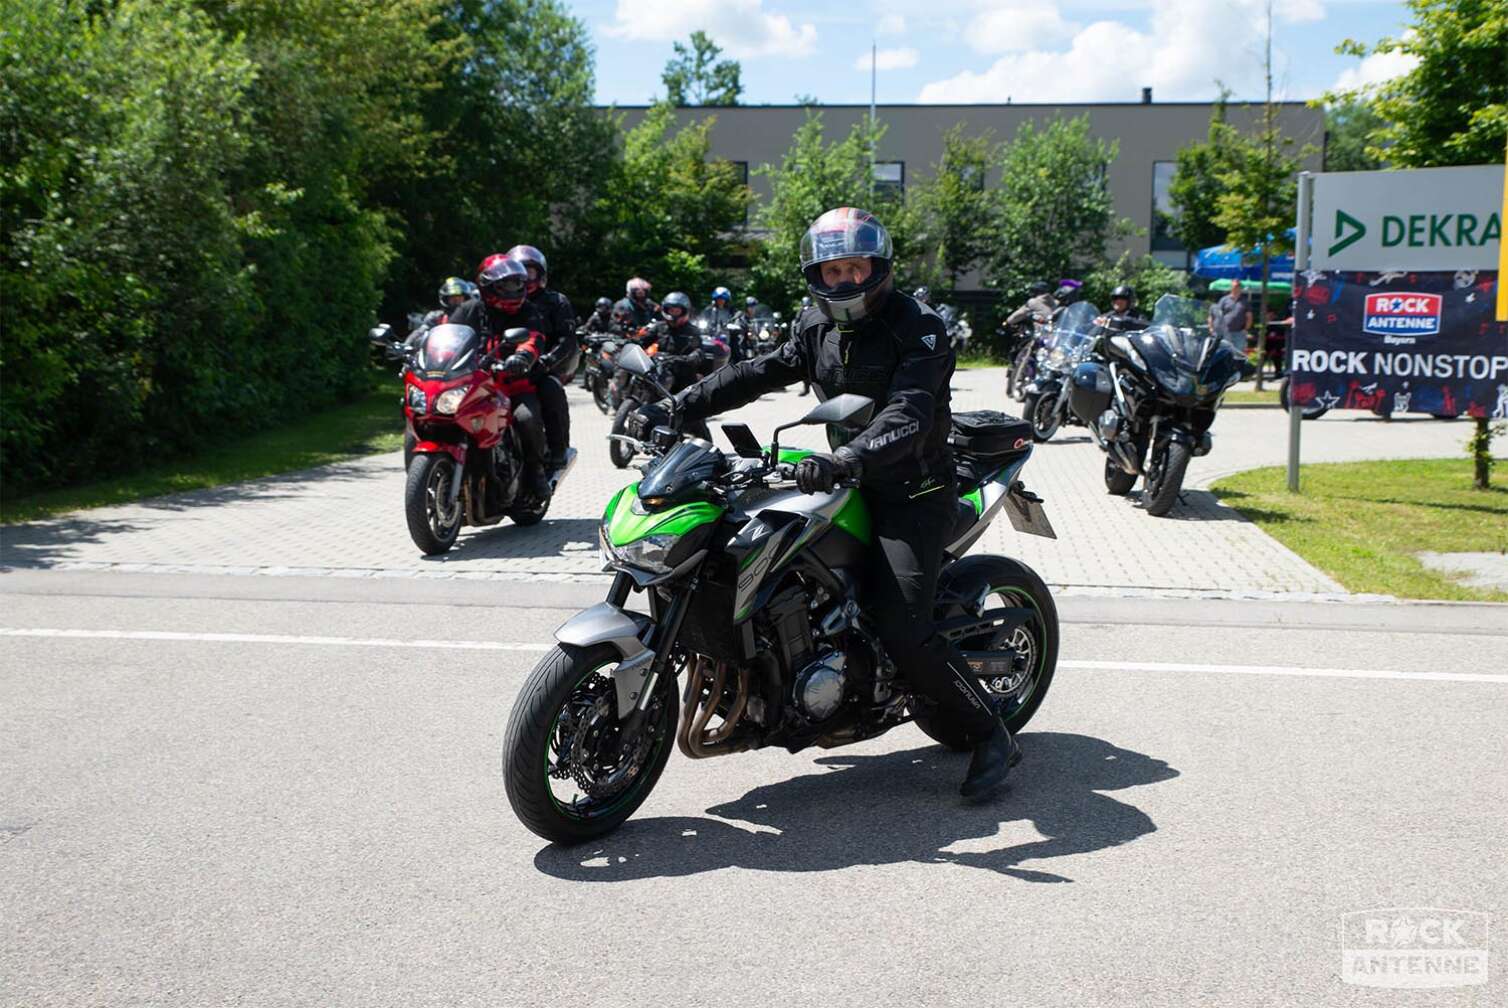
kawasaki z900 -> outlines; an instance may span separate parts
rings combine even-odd
[[[621,490],[607,506],[598,532],[605,561],[617,573],[607,599],[560,626],[556,645],[532,671],[509,718],[502,758],[507,795],[517,816],[531,831],[553,842],[576,842],[614,831],[648,798],[675,745],[689,758],[703,758],[777,745],[794,752],[809,746],[836,747],[876,736],[909,721],[950,749],[966,749],[965,733],[900,679],[863,607],[857,584],[873,539],[864,496],[854,487],[808,496],[792,488],[793,465],[808,453],[778,448],[779,433],[798,424],[865,425],[874,407],[868,398],[846,394],[824,402],[799,421],[779,427],[768,450],[742,425],[723,425],[736,455],[662,427],[642,449],[651,455],[642,480]],[[1041,579],[1027,565],[1003,556],[963,555],[1003,510],[1018,530],[1053,536],[1039,502],[1017,478],[1033,447],[1029,427],[1022,421],[989,413],[957,415],[952,432],[961,490],[933,613],[941,632],[958,644],[1013,732],[1021,730],[1040,705],[1053,677],[1059,644],[1055,604]],[[650,362],[636,346],[620,352],[619,366],[647,375]],[[626,608],[634,593],[643,593],[648,614]]]

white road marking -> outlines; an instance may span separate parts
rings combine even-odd
[[[359,638],[324,636],[173,632],[30,628],[0,628],[0,636],[21,637],[139,640],[150,641],[171,641],[364,647],[388,647],[432,650],[441,649],[541,652],[549,650],[552,645],[547,643],[520,643],[456,640],[409,640],[382,638]]]
[[[37,628],[0,628],[0,637],[24,637],[66,639],[96,639],[398,648],[434,650],[439,649],[521,652],[545,652],[554,645],[546,642],[531,643],[464,640],[436,640],[263,634]],[[1381,669],[1344,669],[1309,667],[1230,665],[1207,663],[1171,663],[1064,659],[1057,662],[1060,670],[1080,671],[1260,675],[1453,682],[1487,682],[1508,685],[1508,675],[1462,672],[1416,672]]]
[[[1458,682],[1492,682],[1508,685],[1508,675],[1497,675],[1462,672],[1411,672],[1382,669],[1345,669],[1273,666],[1223,665],[1214,664],[1071,660],[1059,660],[1059,669],[1090,671],[1137,671],[1290,676]]]

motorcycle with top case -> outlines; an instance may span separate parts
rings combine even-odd
[[[859,585],[873,538],[865,496],[853,485],[811,495],[795,491],[794,465],[809,453],[779,447],[779,433],[802,423],[862,428],[875,404],[859,395],[828,398],[799,420],[777,427],[767,449],[744,424],[723,424],[732,452],[677,432],[675,420],[633,447],[650,455],[641,480],[622,489],[609,501],[598,530],[602,555],[615,576],[605,601],[569,619],[523,686],[509,717],[501,759],[510,807],[527,828],[551,842],[580,842],[615,831],[646,800],[675,748],[695,760],[778,745],[794,753],[811,745],[830,748],[872,738],[909,722],[950,749],[965,750],[974,740],[901,679],[864,607]],[[997,414],[959,414],[952,429],[960,492],[937,590],[935,617],[939,631],[956,643],[1013,732],[1027,724],[1047,694],[1058,656],[1058,617],[1048,588],[1026,564],[1002,555],[964,555],[1002,512],[1020,532],[1054,536],[1040,502],[1018,478],[1033,448],[1029,424]],[[649,381],[653,366],[641,349],[629,345],[619,352],[618,365]]]

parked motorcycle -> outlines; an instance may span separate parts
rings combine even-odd
[[[530,387],[528,378],[509,378],[498,373],[500,356],[484,354],[480,336],[470,327],[443,323],[429,328],[410,351],[389,339],[386,327],[374,328],[369,335],[373,343],[386,343],[394,354],[405,355],[404,390],[406,484],[404,502],[407,525],[414,543],[427,555],[443,554],[453,546],[463,525],[488,527],[507,517],[519,525],[534,525],[544,518],[552,498],[534,499],[523,490],[524,456],[514,425],[510,397]],[[521,327],[504,334],[499,354],[504,357],[528,335]],[[576,459],[573,448],[563,466],[546,474],[552,493]]]
[[[605,561],[617,573],[605,601],[568,620],[526,681],[508,719],[502,758],[506,794],[521,823],[546,840],[570,844],[609,834],[627,820],[651,793],[674,746],[694,760],[773,746],[796,750],[859,743],[913,720],[927,736],[957,751],[969,748],[964,732],[902,681],[861,604],[858,587],[873,537],[864,495],[850,486],[811,496],[793,490],[793,465],[808,453],[779,448],[779,432],[801,424],[864,425],[875,404],[860,395],[829,398],[799,420],[779,426],[767,451],[744,424],[722,425],[734,453],[724,453],[707,440],[660,428],[642,448],[652,455],[641,481],[619,491],[608,504],[598,534]],[[1019,733],[1042,703],[1055,671],[1059,636],[1055,603],[1039,576],[1008,556],[963,555],[1002,511],[1022,532],[1053,534],[1039,503],[1018,479],[1033,446],[1025,423],[996,414],[959,414],[953,430],[963,490],[939,582],[935,618],[994,698],[1010,730]],[[618,363],[650,380],[654,366],[635,347],[625,347]],[[648,614],[626,608],[634,592],[644,593]]]
[[[581,376],[582,385],[591,393],[595,405],[603,414],[610,414],[615,410],[613,390],[614,360],[621,343],[620,337],[611,333],[595,333],[581,332],[579,336],[583,345]]]
[[[950,345],[957,356],[966,353],[972,336],[972,329],[967,317],[952,305],[944,304],[936,309],[944,321]]]
[[[1150,515],[1166,516],[1177,499],[1190,459],[1210,452],[1213,440],[1209,430],[1225,390],[1253,372],[1253,367],[1224,340],[1210,333],[1206,323],[1207,307],[1189,299],[1164,294],[1156,304],[1150,326],[1140,332],[1113,335],[1101,345],[1105,360],[1082,363],[1074,370],[1069,404],[1107,455],[1104,476],[1109,493],[1127,495],[1140,475],[1145,477],[1143,500]]]
[[[1050,440],[1064,422],[1078,423],[1068,404],[1074,369],[1088,358],[1093,347],[1098,311],[1090,302],[1079,302],[1070,306],[1055,320],[1045,355],[1038,364],[1036,375],[1025,387],[1023,416],[1032,426],[1033,437],[1042,443]]]

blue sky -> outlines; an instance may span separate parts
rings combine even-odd
[[[869,54],[871,41],[881,50],[879,102],[1015,102],[1136,101],[1145,85],[1161,100],[1207,100],[1215,95],[1217,78],[1231,86],[1237,99],[1261,98],[1261,32],[1266,0],[932,0],[924,5],[891,0],[857,0],[825,6],[781,0],[579,0],[570,7],[590,28],[597,46],[597,94],[600,103],[641,104],[662,91],[659,76],[674,41],[701,27],[742,64],[745,103],[790,103],[797,94],[811,94],[824,103],[866,103],[870,91]],[[1335,55],[1334,46],[1348,36],[1368,41],[1402,32],[1408,21],[1404,4],[1363,0],[1274,0],[1274,46],[1278,95],[1290,99],[1310,99],[1341,82],[1380,80],[1403,69],[1395,59],[1374,57],[1366,61]]]

